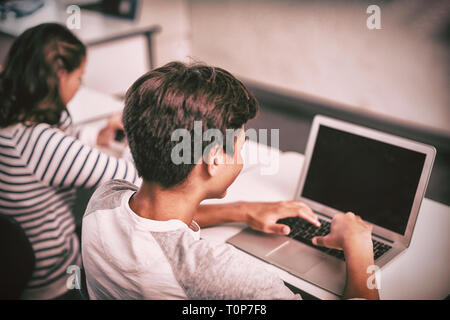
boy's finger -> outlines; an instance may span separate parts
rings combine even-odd
[[[301,207],[299,210],[299,217],[300,217],[308,221],[318,227],[320,227],[320,223],[318,217],[312,210],[307,207]]]
[[[270,226],[269,227],[269,233],[274,233],[282,235],[287,235],[289,234],[291,230],[290,230],[289,226],[282,224],[274,224]]]
[[[317,246],[326,247],[326,243],[325,245],[326,240],[324,239],[327,238],[322,236],[319,236],[312,238],[312,241],[313,245]]]

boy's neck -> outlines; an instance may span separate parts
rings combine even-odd
[[[154,183],[143,181],[143,182],[140,188],[129,201],[129,205],[132,210],[141,217],[153,220],[164,221],[175,219],[183,221],[186,225],[190,225],[200,203],[204,198],[201,192],[200,192],[194,188],[188,188],[185,186],[179,186],[168,189],[164,189],[159,185]]]

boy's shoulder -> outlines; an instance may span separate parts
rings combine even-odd
[[[125,180],[116,179],[108,181],[100,186],[93,194],[89,201],[85,212],[84,217],[98,210],[102,210],[113,209],[119,207],[121,202],[122,197],[124,192],[132,191],[136,192],[139,188],[135,185]]]

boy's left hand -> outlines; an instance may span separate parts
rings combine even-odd
[[[306,220],[319,227],[320,223],[316,214],[305,204],[299,201],[281,201],[279,202],[260,202],[250,203],[252,202],[245,203],[247,215],[247,224],[253,229],[267,233],[274,233],[282,235],[288,235],[290,232],[290,228],[286,225],[277,223],[278,220],[289,217],[298,217]]]

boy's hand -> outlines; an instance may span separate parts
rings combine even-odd
[[[331,230],[329,234],[323,237],[314,237],[312,240],[313,244],[338,249],[343,249],[345,255],[347,274],[347,279],[343,297],[347,299],[354,298],[379,299],[379,293],[377,288],[369,288],[367,284],[368,278],[368,267],[374,266],[373,247],[371,236],[372,226],[366,223],[358,216],[350,212],[343,214],[339,214],[334,217],[331,224]]]
[[[283,201],[279,202],[267,202],[245,203],[246,207],[247,224],[253,229],[267,233],[274,233],[282,235],[288,235],[290,232],[290,228],[286,225],[277,223],[278,220],[289,217],[300,217],[319,227],[320,223],[316,214],[304,203],[297,201]]]
[[[319,236],[312,239],[314,245],[337,249],[346,251],[358,244],[358,247],[366,246],[371,248],[372,244],[371,238],[372,226],[364,222],[361,217],[349,211],[347,214],[336,214],[331,223],[331,230],[329,234],[321,237]]]

